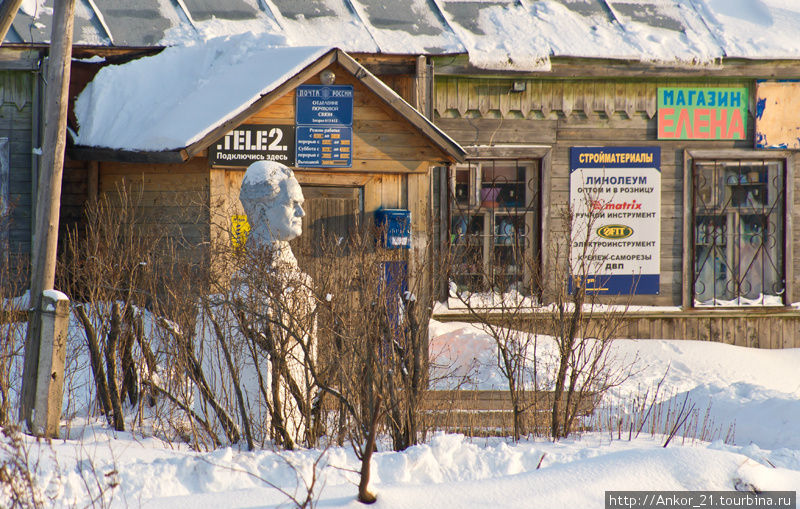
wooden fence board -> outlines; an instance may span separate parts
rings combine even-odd
[[[727,320],[720,320],[721,334],[721,341],[726,344],[733,345],[735,340],[735,336],[738,332],[738,319],[733,319]]]
[[[728,327],[729,329],[733,329],[732,333],[733,337],[733,344],[737,346],[747,346],[748,338],[748,322],[743,318],[738,318],[732,322],[733,327]]]
[[[441,391],[429,391],[424,394],[420,410],[423,422],[426,427],[464,433],[473,436],[498,435],[510,435],[513,429],[513,413],[508,391],[453,391],[443,390]],[[523,415],[523,421],[529,431],[546,429],[550,423],[549,414],[552,408],[553,395],[552,391],[530,391],[523,399],[526,405],[530,405]],[[586,416],[593,411],[597,403],[597,398],[593,393],[581,399],[578,409],[579,415]]]
[[[758,322],[754,321],[749,321],[745,320],[746,324],[746,329],[745,333],[746,337],[746,346],[753,348],[759,347],[759,339]]]

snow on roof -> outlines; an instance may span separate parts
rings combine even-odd
[[[394,0],[390,2],[379,0],[186,0],[179,2],[166,0],[97,0],[77,5],[75,44],[133,46],[163,46],[241,33],[269,34],[292,46],[325,45],[338,47],[349,52],[444,55],[468,53],[471,63],[485,69],[532,71],[548,69],[550,57],[594,57],[631,59],[659,63],[709,64],[722,58],[800,58],[800,2],[780,0]],[[47,42],[53,0],[26,0],[8,37],[29,42]]]
[[[291,45],[313,45],[323,41],[327,44],[350,51],[365,52],[379,52],[380,49],[362,20],[341,0],[264,0],[271,5],[270,11],[275,15],[282,30]]]
[[[274,89],[331,49],[327,47],[275,47],[273,37],[244,35],[211,39],[205,43],[171,47],[156,55],[123,64],[103,67],[76,100],[74,109],[79,126],[75,141],[77,145],[137,151],[165,151],[182,149],[199,140],[217,126],[244,110],[260,97]]]
[[[699,13],[707,22],[709,29],[728,56],[748,58],[800,58],[800,2],[792,0],[706,0],[702,2],[696,2],[700,5]]]
[[[390,2],[383,0],[352,0],[352,4],[360,17],[368,26],[371,34],[380,48],[395,48],[404,53],[419,54],[461,53],[466,49],[438,11],[428,0],[409,0]]]

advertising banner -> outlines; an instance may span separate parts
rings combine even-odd
[[[660,281],[660,196],[661,190],[660,147],[571,147],[570,152],[570,200],[573,213],[570,264],[573,281],[585,280],[587,293],[602,294],[658,294]]]
[[[219,166],[248,166],[254,162],[262,160],[276,161],[291,167],[295,164],[295,131],[293,125],[270,125],[244,124],[231,131],[209,147],[209,159],[212,165]]]
[[[658,123],[658,139],[705,140],[723,140],[746,139],[746,124],[749,93],[747,88],[677,88],[667,87],[657,89]]]

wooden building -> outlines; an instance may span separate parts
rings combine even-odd
[[[187,135],[195,141],[163,150],[149,150],[96,146],[83,134],[69,152],[76,166],[82,163],[88,173],[89,196],[116,193],[123,184],[136,186],[144,216],[197,247],[218,234],[228,234],[228,226],[236,227],[242,213],[238,199],[239,189],[246,167],[255,159],[274,158],[293,168],[306,196],[303,240],[317,238],[323,230],[330,232],[350,226],[357,219],[369,222],[377,209],[404,209],[410,212],[413,244],[420,246],[427,244],[431,205],[431,168],[463,160],[463,150],[415,108],[344,51],[313,49],[311,60],[272,83],[257,83],[255,88],[264,92],[231,111],[223,111],[203,133],[201,123]],[[297,112],[298,108],[307,108],[297,91],[325,94],[339,89],[348,95],[341,102],[326,94],[331,108],[350,109],[351,120],[307,126],[301,122],[311,111]],[[152,103],[145,95],[122,107],[124,116]],[[400,80],[414,100],[416,70],[410,77]],[[246,76],[228,75],[215,77],[220,81],[253,79]],[[382,67],[409,70],[408,63],[388,63]],[[77,116],[85,124],[94,112],[90,109]],[[185,104],[188,109],[204,107],[200,104]],[[101,133],[110,125],[94,125]],[[105,76],[98,72],[94,85]],[[305,153],[305,146],[311,146],[311,155]]]
[[[734,62],[712,69],[695,70],[597,59],[553,59],[551,71],[534,76],[479,72],[465,59],[436,61],[434,121],[467,149],[467,163],[450,171],[450,203],[459,203],[462,186],[509,187],[491,175],[507,174],[526,179],[526,188],[541,197],[516,211],[511,203],[467,203],[450,211],[451,232],[464,217],[485,222],[473,230],[485,235],[486,253],[492,259],[501,259],[500,223],[515,214],[529,215],[525,250],[546,262],[547,247],[568,233],[559,213],[576,196],[570,182],[574,169],[573,151],[592,150],[610,154],[620,150],[653,148],[660,152],[660,190],[656,189],[656,212],[648,227],[661,232],[657,241],[659,287],[654,291],[622,299],[610,296],[601,302],[631,302],[626,335],[637,338],[692,338],[771,348],[800,346],[800,316],[792,307],[800,280],[800,266],[793,254],[798,247],[793,227],[799,215],[797,161],[792,150],[755,148],[761,131],[771,127],[764,119],[764,101],[777,101],[772,108],[790,107],[787,99],[800,91],[796,85],[776,98],[761,92],[768,84],[800,77],[799,63]],[[718,113],[711,99],[733,91],[741,92],[741,121],[736,134],[730,132],[733,115]],[[701,100],[699,116],[692,111],[689,94]],[[605,175],[624,174],[609,162]],[[663,104],[677,93],[684,104]],[[796,128],[796,119],[772,121]],[[621,272],[598,267],[607,275]],[[475,197],[486,190],[468,189]]]
[[[317,220],[357,213],[367,214],[381,207],[410,209],[417,243],[430,236],[444,247],[472,253],[474,263],[454,267],[452,278],[457,287],[500,291],[535,285],[534,270],[547,274],[549,247],[567,232],[559,213],[583,188],[614,195],[615,181],[632,188],[628,201],[602,197],[608,248],[597,281],[648,276],[634,292],[626,336],[638,338],[684,338],[722,341],[761,347],[800,347],[800,311],[794,308],[800,274],[796,253],[797,122],[800,70],[800,9],[788,3],[760,3],[754,17],[722,3],[688,3],[677,0],[553,0],[549,2],[432,0],[327,0],[323,2],[188,1],[163,5],[147,0],[122,11],[99,1],[78,13],[76,43],[98,54],[129,51],[157,52],[171,43],[170,33],[195,34],[206,43],[222,24],[234,35],[262,26],[263,34],[299,47],[322,43],[344,50],[331,53],[240,110],[220,112],[213,127],[172,147],[142,150],[82,143],[82,127],[65,176],[65,192],[77,197],[113,191],[122,179],[142,181],[146,208],[158,219],[198,243],[211,237],[211,219],[200,212],[231,204],[244,168],[213,162],[208,150],[231,131],[247,125],[297,126],[297,86],[317,83],[325,67],[337,76],[335,83],[354,86],[353,155],[349,168],[295,166],[309,198],[310,230]],[[12,31],[22,44],[46,44],[47,16],[20,13]],[[441,319],[464,319],[466,315],[451,308]],[[29,231],[11,232],[24,249]],[[27,181],[22,165],[17,190]],[[649,163],[609,163],[651,158]]]

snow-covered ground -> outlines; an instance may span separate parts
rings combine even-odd
[[[507,439],[470,439],[455,434],[435,434],[426,443],[395,454],[384,442],[373,462],[372,489],[378,493],[377,508],[430,508],[604,507],[605,490],[799,490],[800,478],[800,350],[759,350],[697,341],[618,340],[613,351],[620,360],[638,357],[636,373],[605,399],[606,406],[624,404],[664,380],[660,394],[664,400],[682,401],[686,394],[724,432],[714,442],[676,438],[664,449],[664,436],[643,433],[632,439],[608,430],[588,433],[553,443],[543,439],[527,439],[515,444]],[[111,431],[98,420],[85,427],[75,418],[69,430],[69,438],[49,442],[22,438],[20,455],[26,457],[45,506],[88,506],[101,488],[115,507],[291,507],[287,493],[304,500],[305,486],[317,471],[315,491],[319,507],[362,507],[355,499],[358,461],[350,448],[288,452],[261,450],[253,452],[229,448],[200,453],[152,438]],[[467,373],[470,365],[480,388],[502,387],[502,380],[495,371],[495,356],[490,339],[470,324],[432,322],[431,350],[437,361]],[[723,441],[729,429],[735,429],[733,441]],[[5,458],[12,447],[5,438]]]

